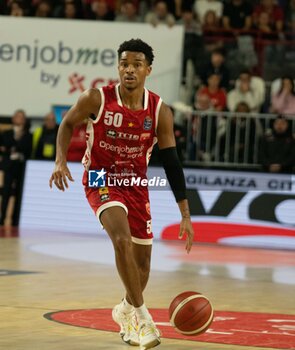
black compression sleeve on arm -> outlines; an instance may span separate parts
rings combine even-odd
[[[169,184],[177,202],[182,201],[180,200],[186,199],[186,188],[185,179],[182,167],[179,158],[177,154],[176,147],[169,147],[159,151],[159,155],[163,165]]]

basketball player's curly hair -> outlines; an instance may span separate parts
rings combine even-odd
[[[147,61],[149,65],[153,65],[152,64],[154,57],[153,51],[152,47],[140,39],[132,39],[128,41],[124,41],[119,47],[118,51],[118,57],[120,60],[122,52],[127,51],[136,52],[140,52],[144,54]]]

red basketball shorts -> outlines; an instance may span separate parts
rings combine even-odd
[[[113,187],[113,186],[97,188],[90,188],[85,185],[85,191],[87,199],[90,205],[99,221],[101,213],[108,208],[115,206],[122,207],[126,212],[133,242],[139,244],[148,245],[152,244],[153,236],[151,228],[151,220],[149,198],[147,188],[131,187]]]

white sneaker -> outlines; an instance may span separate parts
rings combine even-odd
[[[139,334],[140,350],[146,350],[155,347],[161,343],[160,336],[160,332],[156,327],[153,321],[141,321],[141,322],[139,326]]]
[[[129,313],[125,313],[121,311],[121,309],[120,304],[114,307],[112,311],[112,317],[115,322],[120,326],[120,333],[119,333],[123,341],[128,344],[134,346],[139,346],[138,326],[136,317],[135,310]]]

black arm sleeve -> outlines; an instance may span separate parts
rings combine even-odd
[[[182,167],[179,159],[177,154],[176,147],[169,147],[159,151],[159,156],[162,162],[169,184],[177,202],[182,201],[180,200],[186,199],[186,188],[185,179]]]

